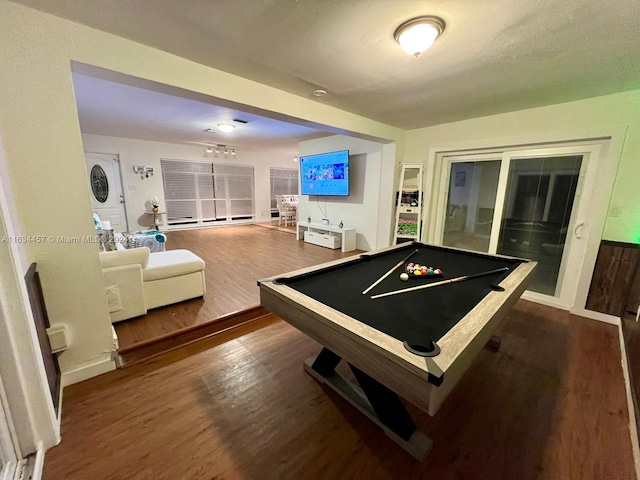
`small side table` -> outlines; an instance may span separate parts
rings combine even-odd
[[[166,212],[160,212],[162,211],[154,212],[149,212],[145,211],[144,214],[152,216],[153,224],[154,225],[148,228],[150,229],[154,229],[159,231],[160,229],[159,228],[161,224],[162,226],[162,215],[166,214]]]

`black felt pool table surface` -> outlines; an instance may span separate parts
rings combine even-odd
[[[428,344],[429,339],[437,341],[492,291],[492,284],[500,282],[525,260],[500,257],[481,253],[463,252],[417,243],[408,243],[401,248],[373,254],[362,254],[358,260],[296,276],[276,279],[276,283],[282,283],[324,304],[401,341],[419,345]],[[361,293],[415,249],[419,250],[406,261],[443,270],[443,278],[431,277],[401,281],[400,276],[404,271],[404,264],[400,266],[390,275],[365,295]],[[509,271],[473,279],[371,300],[372,295],[502,268],[508,267]]]

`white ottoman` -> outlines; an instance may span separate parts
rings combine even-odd
[[[171,304],[198,297],[203,297],[206,291],[205,276],[204,277],[205,262],[191,251],[179,249],[160,252],[150,254],[147,265],[143,270],[143,284],[145,303],[146,308],[149,309]]]

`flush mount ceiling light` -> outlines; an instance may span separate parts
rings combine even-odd
[[[316,89],[318,90],[313,91],[313,95],[317,97],[321,97],[326,95],[327,93],[326,91],[321,89]]]
[[[235,125],[227,123],[218,123],[217,126],[220,131],[224,133],[229,133],[231,132],[236,128]]]
[[[395,40],[400,44],[404,51],[417,57],[431,47],[438,36],[444,31],[445,23],[443,19],[433,16],[421,16],[409,20],[401,24],[394,33]]]

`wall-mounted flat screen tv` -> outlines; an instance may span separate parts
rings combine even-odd
[[[316,195],[349,196],[349,150],[342,150],[340,151],[304,156],[300,156],[300,167],[301,193],[304,195]]]

